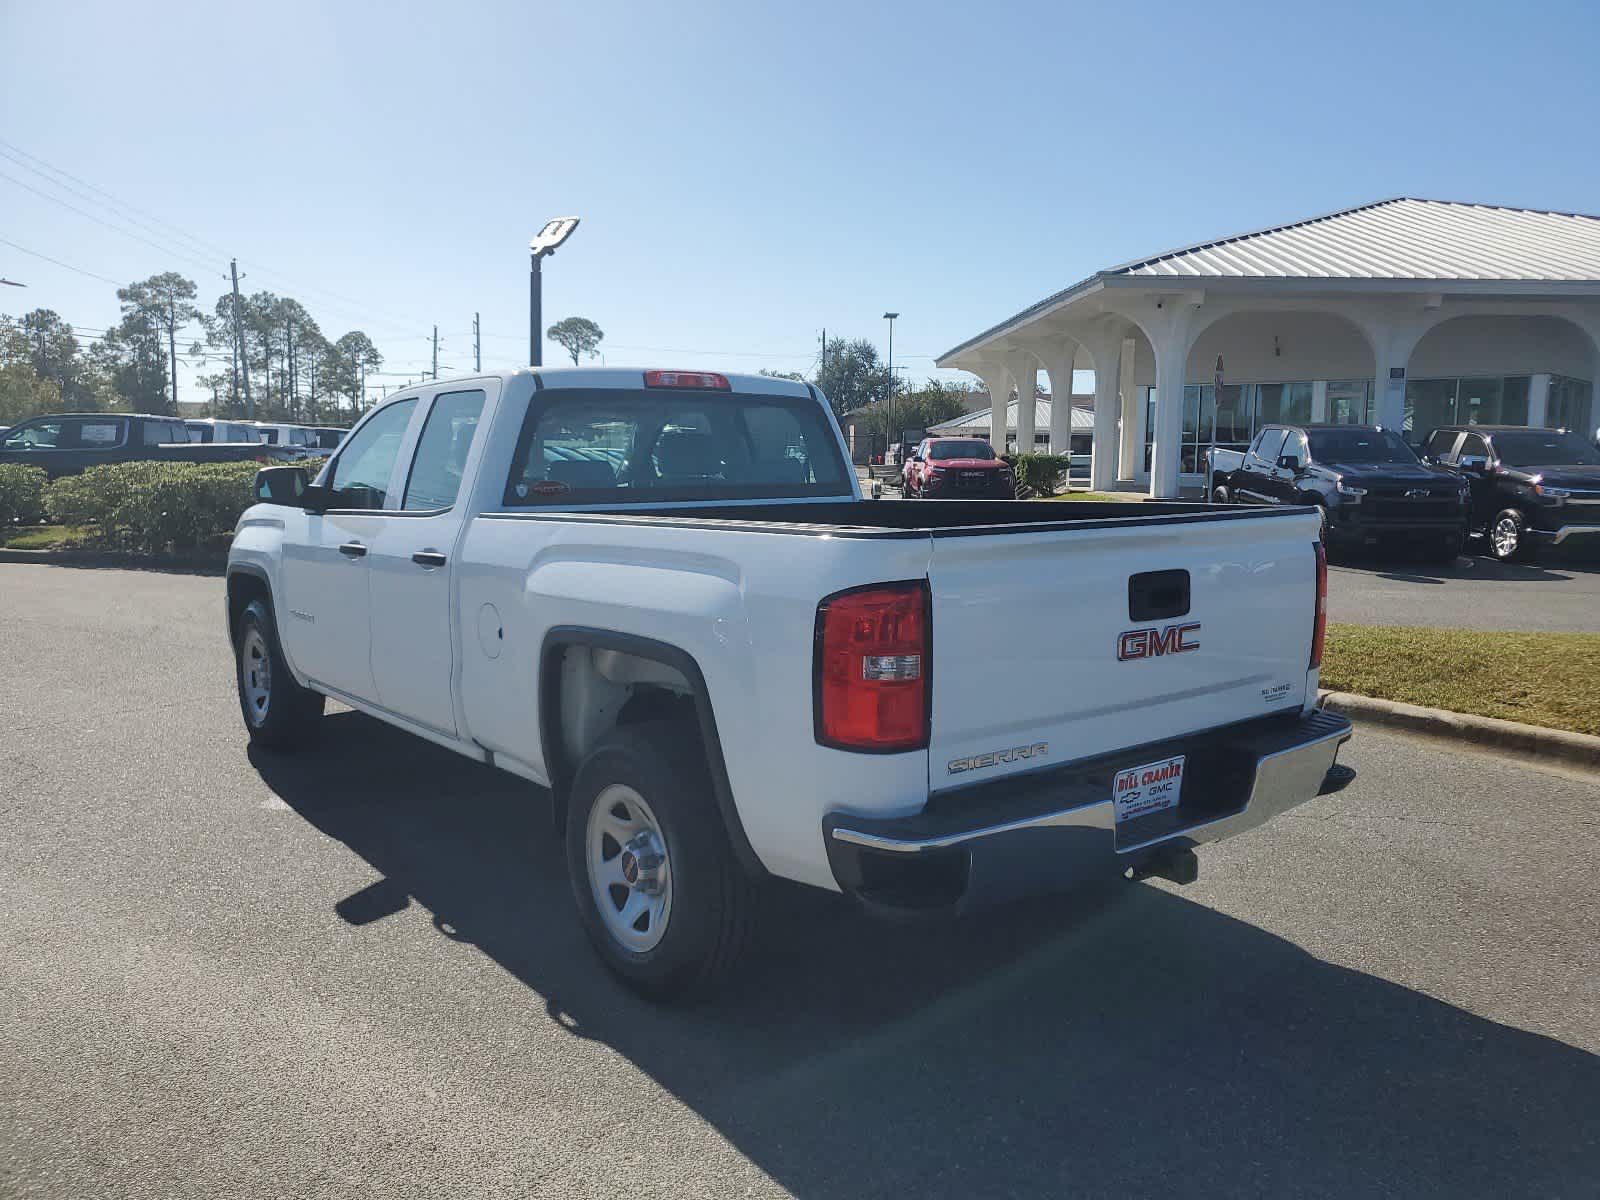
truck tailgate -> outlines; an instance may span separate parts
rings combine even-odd
[[[933,642],[930,786],[937,791],[1302,707],[1306,697],[1315,605],[1317,520],[1313,513],[1281,510],[1245,514],[1224,510],[1215,516],[1040,529],[950,531],[934,534],[930,568]]]

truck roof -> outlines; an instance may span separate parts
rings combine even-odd
[[[452,376],[440,383],[463,384],[479,379],[493,378],[508,381],[526,375],[536,376],[544,387],[643,389],[643,372],[658,369],[719,375],[727,379],[732,389],[740,392],[798,397],[819,396],[811,385],[803,381],[690,366],[670,367],[643,366],[623,367],[610,365],[599,367],[525,367]]]

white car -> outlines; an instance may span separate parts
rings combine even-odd
[[[289,424],[256,422],[253,427],[259,432],[261,441],[287,451],[299,453],[301,457],[319,456],[322,452],[320,441],[317,431],[313,428]]]
[[[219,442],[226,443],[261,443],[263,439],[257,426],[248,422],[222,420],[211,418],[186,419],[184,423],[190,434],[191,442],[210,444]]]
[[[514,372],[431,384],[390,397],[355,428],[313,485],[293,466],[263,471],[230,551],[226,604],[243,718],[253,742],[291,750],[312,736],[328,696],[462,755],[553,789],[581,920],[606,963],[629,984],[658,997],[706,988],[732,964],[750,933],[753,895],[767,875],[852,894],[877,911],[964,909],[1030,890],[1125,874],[1193,878],[1196,845],[1245,831],[1327,789],[1349,722],[1316,706],[1327,580],[1313,511],[1296,509],[1220,510],[1203,504],[875,503],[864,499],[825,399],[803,382],[697,372],[581,368]]]

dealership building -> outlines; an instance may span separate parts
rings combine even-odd
[[[1046,442],[1059,451],[1071,444],[1072,409],[1061,404],[1042,422],[1034,387],[1042,369],[1055,396],[1070,394],[1073,368],[1095,371],[1091,483],[1096,489],[1135,488],[1169,499],[1202,483],[1205,451],[1213,446],[1244,449],[1260,425],[1276,421],[1378,424],[1400,430],[1416,445],[1440,424],[1507,423],[1597,432],[1596,380],[1600,378],[1600,217],[1402,197],[1172,251],[1103,270],[984,331],[939,357],[938,366],[967,370],[982,380],[992,399],[990,427],[1002,427],[1013,405],[1017,446]]]

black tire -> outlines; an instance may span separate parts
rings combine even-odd
[[[326,703],[323,694],[301,686],[293,677],[282,654],[274,621],[268,605],[260,599],[249,602],[237,624],[235,643],[236,683],[243,719],[252,744],[286,751],[306,744],[314,738]]]
[[[713,792],[713,786],[699,738],[683,721],[651,720],[612,731],[587,755],[576,772],[567,800],[566,840],[570,882],[581,922],[605,965],[631,988],[654,1000],[680,1000],[708,994],[730,973],[751,939],[757,896],[756,884],[735,859]],[[602,794],[614,784],[632,789],[648,806],[658,826],[670,872],[670,905],[658,943],[645,950],[630,949],[613,933],[600,909],[607,885],[590,883],[590,816]],[[630,894],[624,885],[622,902],[607,894],[619,910]]]
[[[1228,489],[1224,486],[1219,486],[1214,488],[1211,494],[1211,502],[1215,504],[1228,504],[1232,502]]]
[[[1487,529],[1487,541],[1489,553],[1500,562],[1529,562],[1535,557],[1536,551],[1532,538],[1528,536],[1526,517],[1517,509],[1509,508],[1496,514]]]

